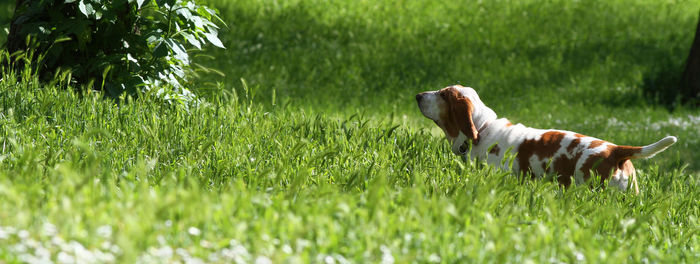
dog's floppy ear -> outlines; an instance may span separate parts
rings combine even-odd
[[[455,89],[446,89],[442,95],[448,104],[448,118],[447,123],[450,123],[447,130],[457,138],[459,130],[464,133],[474,144],[478,138],[478,133],[472,118],[473,108],[472,102],[467,98],[463,96]]]

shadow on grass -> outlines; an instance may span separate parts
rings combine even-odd
[[[4,48],[7,37],[7,33],[6,30],[10,31],[9,30],[10,23],[14,12],[15,5],[14,1],[1,1],[0,4],[0,48]]]
[[[223,6],[219,9],[230,18],[231,32],[222,32],[222,38],[229,48],[225,51],[213,51],[216,66],[227,74],[225,83],[242,77],[260,86],[262,95],[270,95],[273,88],[278,96],[295,98],[315,104],[329,104],[346,107],[376,103],[378,98],[399,101],[411,100],[415,92],[442,87],[449,84],[459,83],[481,89],[486,100],[504,98],[541,97],[545,94],[561,100],[586,100],[618,107],[635,106],[641,101],[651,104],[667,102],[666,94],[661,93],[673,79],[687,51],[683,44],[686,37],[678,30],[659,36],[612,38],[620,31],[641,30],[637,24],[635,29],[624,28],[628,22],[617,22],[623,28],[614,28],[602,22],[589,19],[580,24],[575,18],[560,17],[552,10],[535,6],[521,6],[524,12],[544,12],[541,16],[551,16],[563,23],[570,23],[570,33],[558,26],[537,28],[548,23],[538,21],[532,25],[516,15],[505,16],[505,20],[488,24],[483,21],[453,21],[450,27],[427,23],[418,27],[397,25],[372,24],[358,17],[348,16],[341,19],[322,19],[317,8],[301,2],[278,10],[265,9],[253,10]],[[565,33],[586,34],[586,38],[566,39]],[[670,25],[678,21],[660,21]],[[689,19],[682,25],[695,23]]]
[[[644,77],[644,81],[642,87],[645,99],[647,100],[664,106],[670,110],[672,110],[679,106],[681,102],[679,87],[683,70],[683,64],[676,61],[671,61],[666,58],[660,58],[657,65],[654,65]]]

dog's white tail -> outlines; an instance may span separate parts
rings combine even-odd
[[[633,158],[650,158],[669,147],[673,144],[677,142],[677,138],[673,136],[668,136],[664,138],[655,143],[645,146],[641,148],[641,152],[637,156],[633,156]]]
[[[634,159],[643,158],[650,158],[662,151],[666,149],[677,141],[677,138],[673,136],[668,136],[652,144],[641,147],[625,146],[617,146],[613,151],[613,153],[618,160]]]

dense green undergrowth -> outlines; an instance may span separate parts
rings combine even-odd
[[[359,114],[340,120],[283,107],[263,108],[251,102],[242,87],[225,99],[186,109],[151,101],[147,95],[137,100],[110,101],[95,93],[76,93],[38,84],[35,80],[16,81],[6,74],[0,84],[2,114],[0,179],[1,259],[21,260],[44,249],[55,259],[62,254],[89,259],[147,262],[200,259],[215,262],[270,260],[325,261],[329,258],[342,262],[389,261],[526,261],[689,261],[697,258],[698,175],[680,169],[660,170],[655,164],[641,169],[642,195],[577,187],[565,191],[548,181],[520,183],[512,175],[482,164],[465,163],[450,153],[443,141],[422,129],[412,129],[391,121],[370,121]]]
[[[196,90],[204,99],[199,105],[171,105],[148,93],[135,98],[107,99],[97,92],[77,93],[64,83],[40,84],[32,73],[2,73],[0,87],[0,260],[11,263],[49,259],[55,262],[164,263],[194,261],[218,263],[295,263],[520,262],[697,262],[699,241],[698,109],[668,110],[642,98],[642,78],[656,59],[686,44],[681,29],[691,28],[697,12],[686,10],[696,2],[630,4],[625,1],[606,4],[593,1],[537,4],[525,1],[460,4],[413,1],[394,6],[383,2],[259,1],[214,1],[232,30],[221,35],[229,51],[215,54],[227,79],[206,78]],[[565,190],[548,181],[518,182],[517,177],[484,164],[464,162],[452,154],[434,125],[420,116],[412,98],[415,92],[457,82],[474,86],[497,113],[531,126],[568,129],[624,144],[645,145],[666,135],[676,135],[680,142],[650,160],[637,161],[641,195],[577,186]],[[554,32],[565,33],[561,21],[576,20],[572,30],[558,41]],[[516,48],[526,39],[533,39],[533,55]],[[541,23],[515,23],[525,12]],[[588,32],[587,43],[563,38]],[[644,45],[624,49],[631,37]],[[627,25],[630,30],[618,32],[608,25]],[[658,50],[641,56],[645,44]],[[459,28],[485,32],[473,37]],[[562,47],[598,43],[588,49]],[[468,40],[485,44],[478,46],[457,44]],[[641,19],[656,10],[662,14]]]

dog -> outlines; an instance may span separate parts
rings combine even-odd
[[[469,158],[484,160],[488,163],[533,178],[540,178],[544,175],[554,175],[558,183],[566,187],[570,186],[572,176],[576,184],[586,183],[593,175],[599,175],[601,179],[600,184],[609,179],[608,186],[615,186],[624,191],[630,187],[630,180],[635,193],[640,193],[634,167],[630,159],[649,158],[666,149],[677,141],[676,137],[668,136],[655,143],[641,147],[616,145],[606,141],[569,131],[550,129],[546,130],[527,127],[521,124],[513,124],[505,118],[498,118],[496,113],[482,102],[474,89],[458,85],[454,85],[435,91],[430,91],[417,94],[416,99],[422,114],[436,123],[444,132],[453,153]],[[504,162],[505,157],[513,157],[512,162]]]

